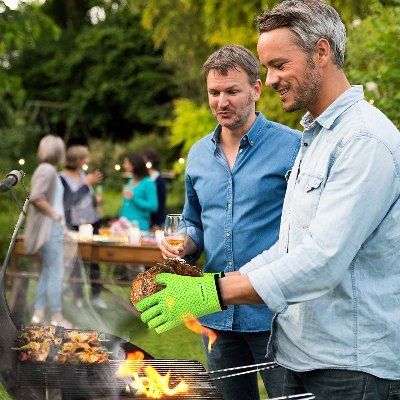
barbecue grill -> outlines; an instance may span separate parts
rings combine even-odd
[[[140,361],[141,365],[154,367],[160,375],[165,375],[169,372],[169,380],[171,387],[183,380],[189,385],[189,391],[175,396],[164,396],[170,400],[186,398],[195,399],[223,399],[200,362],[187,360],[157,360],[141,348],[112,334],[104,333],[100,336],[105,338],[101,345],[107,348],[109,355],[109,362],[98,364],[59,364],[51,362],[37,363],[29,361],[20,361],[15,346],[20,332],[24,327],[22,323],[12,315],[6,298],[5,279],[6,271],[11,253],[28,208],[29,200],[27,196],[13,233],[0,275],[0,323],[1,327],[0,344],[0,378],[7,391],[14,400],[53,400],[120,399],[133,398],[138,399],[147,398],[143,395],[138,395],[136,390],[128,390],[131,378],[116,377],[116,373],[122,364],[131,362],[126,360],[127,355],[138,351],[143,353],[144,359]]]

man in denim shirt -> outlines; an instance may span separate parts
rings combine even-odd
[[[255,103],[259,98],[262,86],[258,61],[250,51],[241,46],[226,46],[210,56],[204,65],[210,107],[219,124],[214,131],[193,145],[188,156],[185,179],[186,187],[186,199],[183,212],[187,223],[189,240],[185,248],[176,251],[164,241],[161,247],[165,257],[184,257],[193,264],[204,250],[206,258],[204,272],[235,271],[277,240],[283,200],[286,189],[285,173],[291,169],[300,145],[300,133],[280,124],[269,121],[260,113],[255,111]],[[218,338],[209,354],[207,350],[208,341],[205,337],[205,347],[209,371],[213,370],[265,362],[265,355],[273,313],[264,305],[229,306],[226,311],[201,318],[200,323],[216,331]],[[225,399],[252,400],[259,398],[256,373],[251,375],[215,381]],[[283,380],[283,369],[279,368],[268,372],[263,370],[262,377],[269,395],[274,397],[282,394]]]
[[[400,132],[380,111],[365,101],[362,88],[350,85],[343,71],[345,39],[345,28],[336,10],[319,0],[287,0],[260,16],[258,50],[260,61],[267,69],[266,84],[278,92],[285,110],[292,111],[303,108],[309,110],[302,120],[304,128],[301,148],[289,179],[284,205],[278,245],[261,254],[242,267],[240,271],[219,279],[190,278],[185,284],[189,289],[192,282],[206,293],[208,303],[214,299],[213,307],[195,307],[202,297],[193,295],[183,304],[176,299],[173,307],[179,307],[181,313],[195,311],[194,315],[200,316],[218,310],[225,304],[251,304],[263,302],[276,313],[269,347],[280,364],[287,368],[284,389],[286,395],[313,392],[319,400],[400,400],[400,394],[400,161]],[[164,319],[172,327],[173,314],[163,311]],[[154,324],[144,312],[142,318]]]

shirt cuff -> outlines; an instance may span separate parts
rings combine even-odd
[[[268,307],[268,308],[276,313],[281,313],[285,311],[288,306],[286,302],[285,298],[279,286],[276,281],[271,269],[272,268],[264,267],[266,268],[257,269],[249,272],[247,275],[254,289]]]
[[[198,260],[201,255],[203,251],[203,246],[201,245],[202,241],[202,237],[201,239],[195,227],[190,226],[188,227],[187,228],[187,234],[193,241],[197,247],[197,252],[195,253],[186,255],[184,258],[188,263],[194,265],[194,263]]]

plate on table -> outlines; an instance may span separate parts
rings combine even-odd
[[[119,242],[119,240],[115,238],[98,235],[93,235],[92,240],[95,241],[109,243],[115,243]]]

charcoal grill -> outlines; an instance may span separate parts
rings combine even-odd
[[[13,233],[0,275],[0,324],[1,328],[0,343],[0,378],[5,388],[12,398],[16,400],[51,400],[124,399],[128,398],[141,399],[146,397],[138,394],[133,390],[127,392],[126,387],[132,380],[128,378],[116,378],[115,375],[121,364],[125,362],[126,354],[140,350],[144,355],[143,366],[152,365],[162,376],[170,372],[170,383],[171,387],[183,380],[189,385],[189,392],[173,396],[164,396],[170,400],[187,398],[194,399],[223,399],[202,365],[198,361],[182,360],[157,360],[141,348],[116,336],[106,333],[101,334],[106,340],[101,344],[109,350],[110,362],[99,364],[83,364],[73,365],[49,363],[35,363],[27,361],[19,361],[17,351],[13,350],[23,324],[12,315],[6,298],[5,277],[9,259],[18,234],[27,211],[29,200],[27,196]]]

